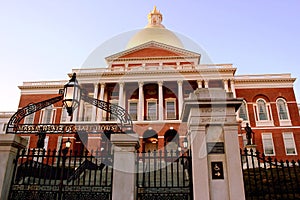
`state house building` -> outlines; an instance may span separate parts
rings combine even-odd
[[[231,92],[234,97],[245,99],[237,113],[237,121],[241,124],[238,133],[241,147],[245,146],[246,138],[244,128],[248,122],[254,133],[252,140],[258,150],[268,156],[275,156],[279,159],[300,159],[300,127],[299,112],[294,92],[293,84],[296,79],[289,74],[268,74],[234,75],[237,69],[231,64],[207,64],[201,62],[201,54],[187,50],[178,36],[162,25],[163,16],[155,7],[148,15],[148,22],[147,26],[135,34],[128,42],[127,47],[112,55],[108,55],[105,59],[107,65],[90,68],[73,69],[68,75],[77,74],[77,79],[81,87],[85,89],[89,96],[115,104],[125,108],[132,118],[134,130],[140,137],[140,151],[151,151],[162,149],[167,145],[169,149],[176,149],[181,146],[187,131],[186,124],[181,121],[182,110],[184,101],[196,88],[222,88],[227,92]],[[49,81],[25,82],[20,87],[21,93],[19,109],[31,103],[39,102],[59,95],[58,92],[69,79],[61,81]],[[63,135],[47,134],[44,149],[59,149],[62,143],[69,138],[72,142],[72,149],[80,149],[84,148],[91,149],[100,148],[103,137],[87,133],[83,135]],[[22,123],[27,124],[57,124],[68,123],[69,118],[61,101],[26,117]],[[73,116],[73,123],[108,123],[116,121],[116,117],[88,103],[81,101]],[[24,134],[23,136],[29,140],[29,148],[36,148],[37,136]]]

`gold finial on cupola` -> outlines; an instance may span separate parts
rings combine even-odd
[[[158,10],[156,6],[155,5],[153,9],[148,15],[148,23],[147,27],[154,27],[152,26],[159,27],[165,27],[161,24],[162,20],[162,15],[159,10]]]

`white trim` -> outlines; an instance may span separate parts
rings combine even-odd
[[[266,102],[263,98],[259,98],[257,99],[255,104],[253,104],[253,108],[255,112],[255,116],[256,126],[274,126],[274,122],[273,121],[271,107],[269,102]],[[265,105],[265,109],[264,107],[266,114],[265,112],[266,116],[266,120],[262,120],[259,118],[259,114],[258,101],[263,101]]]
[[[278,118],[279,120],[280,126],[292,126],[291,119],[290,121],[290,116],[286,100],[282,98],[278,98],[276,101],[276,105]],[[278,105],[278,101],[280,101],[281,99],[284,103],[284,108],[286,112],[287,118],[288,119],[280,119],[280,110]]]

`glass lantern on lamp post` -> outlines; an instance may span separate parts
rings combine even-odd
[[[71,117],[71,122],[72,120],[73,111],[77,108],[78,104],[79,106],[80,96],[80,87],[76,78],[76,73],[73,73],[72,77],[69,81],[69,82],[64,85],[64,95],[63,102],[67,110],[69,116]]]

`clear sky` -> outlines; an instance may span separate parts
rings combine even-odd
[[[184,1],[174,0],[110,0],[106,1],[94,0],[83,1],[79,0],[54,0],[48,1],[28,0],[24,1],[8,0],[0,0],[0,65],[1,69],[0,80],[0,111],[17,111],[21,91],[17,87],[25,81],[67,80],[72,68],[80,68],[94,49],[112,37],[122,33],[142,28],[147,24],[147,16],[155,4],[163,15],[163,24],[169,29],[184,35],[188,37],[205,49],[212,60],[216,63],[231,63],[238,68],[237,74],[291,73],[293,77],[298,78],[295,83],[295,91],[298,101],[300,101],[300,64],[298,60],[300,52],[300,0],[294,0],[250,0],[188,0]]]

